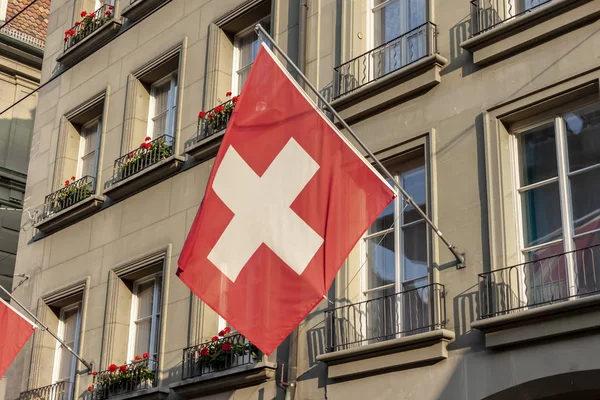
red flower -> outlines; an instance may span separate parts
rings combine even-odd
[[[151,140],[151,137],[147,136],[145,139],[146,143],[147,142]]]
[[[110,5],[109,6],[109,10],[113,10],[114,8],[114,6]]]
[[[148,359],[150,357],[149,353],[143,353],[142,357],[145,359]]]
[[[66,182],[65,180],[65,186],[68,186],[70,182],[69,181],[68,179]]]
[[[225,331],[223,330],[222,330],[217,334],[222,337],[225,335]]]
[[[71,178],[72,181],[75,181],[76,179],[75,175],[74,177],[73,175]]]
[[[107,15],[111,15],[111,11],[110,10],[106,10],[105,13]]]
[[[134,360],[138,361],[141,360],[141,357],[136,355],[134,359]]]
[[[150,143],[145,143],[145,147],[146,149],[150,149],[152,146],[152,144]]]
[[[69,29],[69,33],[71,36],[75,35],[76,31],[75,33],[75,30],[71,29],[70,31]]]
[[[222,345],[221,349],[224,351],[228,351],[232,349],[232,346],[228,343],[226,343]]]
[[[202,348],[200,352],[200,355],[203,356],[207,356],[209,355],[209,351],[208,348]]]
[[[235,96],[230,100],[234,103],[237,103],[239,98],[239,96]]]
[[[200,111],[198,115],[199,118],[204,118],[206,114],[206,112],[202,111]]]
[[[216,341],[220,338],[217,336],[213,336],[211,340],[214,341]]]
[[[224,111],[224,106],[222,105],[218,107],[218,112],[220,112]]]
[[[79,20],[78,22],[77,20],[74,25],[77,26],[80,24]]]
[[[88,386],[87,390],[91,392],[93,389],[93,387],[92,386]]]
[[[89,15],[90,18],[95,18],[96,14],[95,16],[95,13],[92,13],[90,14]]]
[[[213,113],[209,113],[208,115],[208,119],[212,120],[214,118],[214,114]]]
[[[66,42],[69,40],[68,37],[65,37],[64,40]]]
[[[127,366],[125,365],[123,365],[119,367],[119,371],[123,373],[127,372]]]
[[[232,92],[228,91],[226,94],[227,97],[230,97],[232,94]]]
[[[82,18],[86,17],[87,13],[86,11],[82,11],[80,15],[81,15]]]
[[[231,332],[231,328],[229,327],[225,327],[224,331],[226,334]]]
[[[108,368],[109,371],[111,372],[115,372],[118,368],[118,366],[114,364],[111,364]]]
[[[97,374],[96,370],[95,372],[94,370],[92,373],[93,376],[96,376]]]
[[[65,35],[69,35],[70,30],[66,30],[65,33]]]

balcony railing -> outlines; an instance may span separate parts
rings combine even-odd
[[[519,17],[536,9],[541,6],[549,3],[553,0],[472,0],[471,3],[474,19],[474,24],[472,31],[474,36],[489,30],[503,23]]]
[[[209,111],[200,113],[198,118],[196,135],[190,140],[186,147],[192,146],[202,140],[226,129],[228,125],[230,118],[237,101],[237,95],[235,97],[217,106]]]
[[[68,381],[63,381],[51,385],[21,393],[18,400],[69,400],[69,393],[72,389],[72,383]]]
[[[39,217],[39,221],[42,221],[61,211],[74,205],[94,194],[96,182],[95,178],[90,176],[86,176],[69,184],[59,190],[48,195],[45,198],[44,204],[41,215]]]
[[[156,361],[149,359],[144,359],[123,366],[117,367],[114,371],[108,370],[99,372],[94,376],[91,394],[92,400],[102,400],[115,396],[133,392],[140,390],[152,388],[157,386],[156,373]]]
[[[429,21],[422,25],[413,29],[408,32],[353,59],[339,66],[334,69],[337,98],[345,95],[425,57],[437,52],[437,26]]]
[[[183,350],[182,375],[182,379],[186,379],[203,375],[209,373],[222,371],[245,365],[250,365],[262,360],[262,354],[255,346],[248,342],[246,338],[240,334],[234,334],[213,341],[190,347]],[[223,350],[224,345],[230,345]]]
[[[444,286],[440,284],[431,284],[426,286],[339,307],[324,312],[328,326],[328,332],[326,340],[326,351],[330,352],[353,348],[410,335],[443,328],[445,324],[445,305]]]
[[[93,12],[83,17],[81,21],[76,22],[74,26],[69,30],[65,32],[64,49],[65,51],[82,41],[101,27],[106,23],[114,18],[114,6],[106,4]]]
[[[166,159],[173,155],[174,138],[169,135],[163,135],[151,141],[147,141],[138,148],[115,160],[112,181],[113,184],[123,180],[136,174],[151,166],[156,164],[162,160]]]
[[[479,301],[481,309],[480,319],[507,314],[584,296],[600,293],[600,245],[588,247],[485,273],[479,274]],[[569,271],[572,271],[572,280],[569,279]],[[569,288],[571,280],[573,287]]]

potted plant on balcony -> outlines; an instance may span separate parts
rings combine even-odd
[[[80,13],[82,20],[75,23],[73,28],[66,31],[65,32],[64,42],[68,42],[68,46],[72,46],[79,42],[99,27],[103,25],[114,17],[114,6],[110,5],[105,6],[94,12],[90,13],[83,11]],[[106,10],[102,10],[106,7]]]
[[[118,166],[118,173],[117,175],[119,179],[124,179],[159,161],[167,158],[171,156],[173,151],[172,146],[167,143],[164,137],[151,142],[151,137],[146,137],[144,141],[137,150],[130,152],[126,157],[125,161]]]
[[[137,390],[143,387],[151,387],[155,377],[155,371],[149,367],[149,353],[144,353],[141,357],[136,355],[130,364],[118,366],[112,363],[107,370],[99,373],[93,372],[93,386],[88,387],[88,391],[95,392],[97,398],[106,398],[110,396]]]
[[[60,211],[76,203],[81,200],[86,198],[90,196],[91,192],[91,183],[87,182],[80,184],[76,184],[76,180],[75,176],[71,176],[71,180],[66,180],[64,185],[65,187],[58,192],[53,209],[54,208],[56,212]]]
[[[207,112],[201,110],[198,115],[200,122],[204,129],[204,136],[208,136],[210,131],[213,133],[226,128],[226,125],[239,99],[239,95],[231,97],[232,93],[227,91],[226,96],[227,98],[232,97],[229,100]]]
[[[214,336],[211,341],[204,344],[200,347],[197,360],[203,372],[212,372],[227,369],[235,365],[236,358],[248,354],[255,360],[258,358],[258,349],[250,343],[242,336],[238,335],[238,340],[234,340],[234,336],[227,336],[232,330],[228,327],[218,333],[218,336]]]

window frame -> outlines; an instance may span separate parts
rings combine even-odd
[[[129,338],[127,350],[127,360],[132,360],[138,354],[134,354],[135,350],[137,330],[137,323],[144,319],[151,318],[151,322],[150,343],[148,352],[151,360],[155,361],[149,365],[149,369],[155,369],[159,351],[160,326],[159,319],[162,314],[162,305],[160,303],[163,296],[162,292],[163,288],[163,279],[162,272],[158,272],[133,281],[132,290],[132,298],[130,316],[130,321]],[[140,286],[153,280],[153,301],[152,312],[149,317],[137,318],[139,303],[138,293],[137,292]]]
[[[77,310],[77,316],[75,330],[75,336],[72,348],[76,353],[78,351],[81,335],[82,303],[83,302],[79,301],[78,302],[61,307],[59,313],[57,334],[59,338],[64,341],[65,327],[64,318],[64,314],[73,310]],[[55,350],[54,364],[52,372],[52,383],[55,384],[61,382],[68,382],[70,386],[68,393],[68,399],[72,399],[72,390],[75,380],[78,360],[75,356],[71,355],[72,359],[71,364],[71,373],[68,379],[60,379],[59,375],[60,371],[61,355],[62,354],[61,349],[63,346],[57,340]]]
[[[84,177],[83,172],[83,157],[84,157],[92,153],[82,154],[84,153],[86,137],[81,134],[85,128],[95,124],[97,124],[96,133],[96,144],[94,150],[94,161],[92,170],[94,171],[93,179],[97,177],[98,169],[100,147],[102,128],[102,115],[100,115],[83,124],[80,130],[80,135],[78,155],[76,174],[76,179],[80,179]]]
[[[263,24],[264,22],[268,21],[270,27],[270,22],[271,14],[262,18],[238,32],[234,36],[233,54],[232,63],[232,79],[231,92],[235,94],[239,94],[241,92],[241,88],[239,86],[239,75],[242,70],[249,69],[253,66],[254,58],[251,63],[244,66],[240,66],[240,42],[244,37],[249,35],[254,32],[255,26],[259,23]]]
[[[178,106],[177,101],[179,87],[178,86],[179,82],[178,71],[173,71],[152,83],[150,89],[147,129],[146,136],[151,138],[153,140],[157,138],[154,135],[154,120],[158,117],[155,113],[156,101],[156,88],[164,85],[168,82],[170,82],[170,86],[167,95],[167,110],[158,115],[166,114],[167,118],[166,125],[168,130],[158,137],[165,135],[171,136],[174,139],[176,127],[176,115]]]

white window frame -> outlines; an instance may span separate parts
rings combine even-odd
[[[432,283],[432,276],[429,270],[431,261],[430,258],[432,244],[429,233],[426,236],[427,267],[428,267],[427,275],[404,280],[404,267],[402,259],[403,240],[401,232],[405,228],[411,227],[421,223],[426,224],[425,219],[421,219],[404,224],[402,221],[402,213],[405,205],[405,201],[398,197],[394,199],[394,220],[393,227],[388,228],[372,234],[365,233],[361,239],[360,244],[360,255],[361,265],[365,265],[361,272],[361,288],[360,301],[367,301],[369,294],[379,291],[383,291],[393,287],[396,294],[404,291],[404,285],[427,277],[428,285]],[[395,283],[382,286],[375,288],[369,288],[368,276],[369,272],[368,247],[368,240],[372,238],[383,236],[381,235],[394,233],[394,247],[398,250],[394,252],[395,274]],[[426,195],[426,214],[430,216],[430,181],[428,178],[429,170],[426,156],[423,156],[424,163],[424,167]],[[407,168],[399,168],[399,171],[392,172],[393,177],[398,181],[402,175],[417,168]],[[400,327],[399,331],[403,332],[402,324],[404,324],[401,297],[398,298],[397,306],[400,311],[400,317],[398,323]],[[365,338],[367,335],[366,328],[368,324],[366,318],[369,318],[366,314],[362,316],[363,320],[361,333]]]
[[[101,116],[99,116],[87,122],[82,126],[81,131],[84,131],[85,128],[97,123],[96,142],[93,168],[94,174],[93,178],[96,178],[98,166],[101,137],[102,127],[102,123]],[[86,139],[84,136],[80,136],[78,155],[76,177],[77,180],[83,178],[82,174],[83,170],[83,157],[87,154],[84,154],[85,148],[85,143]]]
[[[244,66],[240,66],[240,42],[241,38],[249,34],[254,31],[255,26],[259,23],[263,23],[270,20],[270,15],[257,21],[253,24],[245,28],[239,32],[235,34],[234,39],[234,48],[232,62],[232,81],[231,92],[234,94],[239,94],[240,90],[238,86],[239,86],[239,72],[246,68],[251,68],[254,62],[254,60],[249,64]]]
[[[166,109],[167,121],[167,130],[164,134],[174,137],[175,133],[175,125],[177,110],[178,74],[177,70],[168,74],[155,82],[151,86],[149,104],[147,130],[147,138],[156,139],[154,136],[154,119],[156,118],[155,111],[155,106],[156,102],[155,100],[156,92],[155,94],[156,87],[161,86],[170,81],[170,87],[168,92],[167,111]]]
[[[531,252],[562,243],[564,253],[575,251],[575,240],[582,237],[600,232],[600,229],[593,230],[578,234],[574,234],[574,226],[570,178],[575,175],[599,168],[599,164],[583,168],[574,172],[569,171],[567,136],[567,129],[564,115],[593,104],[596,102],[583,100],[575,105],[561,107],[560,112],[555,112],[551,116],[534,118],[533,122],[526,122],[519,124],[515,124],[515,128],[511,129],[509,139],[512,165],[517,166],[513,168],[514,196],[514,204],[518,223],[516,232],[519,245],[519,265],[526,262],[526,253]],[[521,197],[523,192],[545,184],[558,182],[561,217],[562,238],[526,247],[524,231],[525,227],[524,211]],[[549,123],[553,121],[556,146],[557,177],[550,178],[526,186],[522,185],[521,173],[523,168],[522,161],[519,156],[519,135],[533,128]],[[572,257],[566,257],[568,295],[573,297],[577,292],[577,285],[575,281],[575,265]],[[523,299],[527,299],[526,285],[521,281]],[[520,270],[524,278],[524,271]]]
[[[76,353],[78,350],[80,341],[81,325],[81,302],[78,302],[61,308],[59,314],[59,319],[57,335],[62,340],[64,340],[65,329],[64,320],[64,314],[77,309],[77,316],[75,334],[73,349]],[[59,374],[61,358],[61,348],[62,346],[57,340],[55,350],[54,365],[52,375],[52,382],[55,383],[66,381],[64,380],[59,380]],[[67,381],[70,385],[68,395],[68,399],[71,399],[72,395],[72,389],[76,375],[77,363],[78,361],[75,356],[71,355],[72,359],[71,368],[71,374]]]
[[[156,366],[157,357],[160,350],[158,344],[160,333],[160,328],[158,319],[161,314],[162,308],[158,301],[162,298],[162,273],[159,272],[137,280],[133,284],[130,320],[129,338],[127,356],[128,361],[133,359],[138,354],[134,354],[135,348],[135,343],[137,328],[136,322],[142,321],[137,318],[138,306],[138,287],[149,282],[154,281],[153,305],[151,316],[143,319],[152,318],[151,324],[150,343],[149,349],[150,359],[154,361],[148,367],[153,370]]]
[[[6,21],[6,16],[7,10],[8,0],[0,0],[0,21]]]

